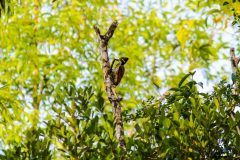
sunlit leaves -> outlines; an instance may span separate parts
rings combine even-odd
[[[232,22],[233,27],[235,24],[239,24],[240,20],[239,18],[240,14],[240,2],[237,0],[216,0],[214,1],[208,1],[209,3],[214,4],[219,4],[221,6],[221,10],[219,10],[219,13],[223,13],[234,17],[234,20]]]
[[[181,45],[182,48],[186,47],[185,46],[186,41],[190,39],[189,38],[191,34],[191,33],[193,30],[194,24],[194,20],[186,20],[182,22],[182,26],[180,28],[177,32],[176,36]]]
[[[6,0],[0,3],[1,11],[0,32],[0,104],[0,136],[3,159],[25,158],[26,154],[31,159],[41,159],[41,156],[58,159],[64,158],[69,159],[136,159],[163,158],[196,159],[207,158],[198,149],[209,149],[208,155],[218,154],[217,150],[223,146],[226,152],[237,153],[239,148],[235,147],[240,141],[236,134],[235,127],[239,121],[239,112],[236,113],[236,122],[229,118],[228,111],[233,107],[232,99],[239,100],[236,96],[232,96],[231,86],[221,83],[215,87],[214,93],[199,93],[197,89],[201,84],[189,79],[194,73],[186,74],[197,68],[204,68],[207,72],[211,63],[223,55],[218,50],[226,47],[227,43],[220,40],[214,41],[212,26],[216,24],[223,24],[222,30],[228,27],[224,12],[235,17],[233,24],[239,22],[239,6],[237,1],[191,1],[172,2],[166,1],[112,1],[108,0],[84,1],[75,0],[67,1],[62,0],[24,1],[17,3]],[[93,25],[99,25],[105,32],[112,20],[119,20],[119,25],[108,46],[110,60],[126,55],[129,59],[124,77],[116,92],[123,97],[122,105],[124,124],[126,131],[127,152],[121,150],[117,145],[113,123],[113,118],[110,105],[106,97],[99,55],[97,48],[97,38],[93,29]],[[171,88],[160,102],[158,94],[166,87]],[[10,11],[9,7],[15,13],[10,16],[4,14]],[[219,8],[211,8],[211,4],[221,4]],[[216,148],[210,150],[212,146]]]

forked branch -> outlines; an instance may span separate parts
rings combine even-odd
[[[112,109],[114,117],[115,132],[117,140],[118,140],[119,144],[120,147],[125,148],[124,133],[122,117],[121,112],[121,108],[120,101],[115,92],[112,78],[111,77],[110,69],[110,65],[108,53],[108,42],[113,35],[118,23],[117,21],[114,21],[111,25],[106,33],[107,34],[102,35],[99,28],[96,26],[94,26],[94,29],[98,37],[99,45],[99,51],[101,55],[102,64],[102,68],[104,76],[104,81],[105,87],[108,97],[109,100],[112,106]]]

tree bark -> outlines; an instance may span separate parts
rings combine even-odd
[[[95,26],[94,25],[94,29],[98,37],[99,45],[99,51],[101,55],[101,59],[105,87],[107,94],[109,100],[112,106],[112,109],[114,117],[115,134],[118,141],[120,147],[125,148],[126,146],[124,139],[124,133],[122,117],[121,113],[121,109],[120,100],[117,96],[115,92],[113,82],[110,71],[110,65],[108,53],[108,43],[110,39],[113,35],[118,23],[117,21],[114,21],[111,25],[106,33],[107,34],[101,35],[100,29]]]
[[[238,66],[240,59],[238,56],[237,58],[235,54],[235,50],[236,49],[232,48],[230,50],[230,56],[232,69],[232,73],[235,77],[237,79],[239,78],[239,73]],[[237,81],[233,81],[233,95],[238,96],[239,96],[239,89],[240,83],[239,85],[239,80],[236,80]],[[233,102],[233,104],[230,109],[229,112],[230,110],[230,115],[232,119],[235,122],[236,121],[234,115],[234,110],[236,105],[237,107],[237,103],[234,99]],[[238,135],[240,135],[240,131],[239,126],[236,126],[236,128]]]

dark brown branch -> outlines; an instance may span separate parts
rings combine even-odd
[[[99,28],[96,28],[98,27],[94,25],[94,29],[99,38],[100,38],[101,34]]]
[[[230,50],[230,55],[231,61],[232,71],[235,73],[237,71],[237,67],[239,62],[238,58],[236,58],[235,54],[235,50],[236,49],[232,48]]]
[[[101,35],[101,33],[98,27],[94,26],[94,29],[98,37],[99,43],[99,51],[101,55],[102,63],[102,69],[103,71],[105,88],[108,96],[108,98],[112,106],[113,115],[114,115],[115,134],[118,141],[120,147],[125,148],[126,146],[124,139],[124,133],[122,117],[121,112],[121,108],[120,101],[115,92],[113,82],[110,71],[110,64],[109,60],[108,51],[107,46],[108,48],[108,42],[113,35],[118,23],[117,21],[114,21],[109,28],[105,35]]]
[[[118,25],[118,22],[116,21],[114,21],[109,28],[106,34],[105,35],[107,39],[107,41],[112,37],[115,30]]]

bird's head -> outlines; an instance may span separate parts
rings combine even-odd
[[[126,64],[129,58],[125,57],[122,57],[119,59],[121,64],[122,65]]]

